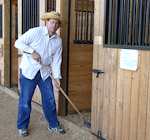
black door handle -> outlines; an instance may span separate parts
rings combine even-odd
[[[90,70],[94,72],[95,73],[97,73],[96,79],[97,78],[100,76],[98,75],[105,72],[101,72],[103,71],[96,69],[92,69],[94,70]]]

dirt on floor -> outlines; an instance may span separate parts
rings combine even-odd
[[[71,129],[69,128],[65,128],[66,133],[64,135],[60,135],[56,134],[53,132],[48,131],[48,124],[43,114],[34,109],[32,109],[31,113],[30,124],[28,128],[28,132],[29,134],[28,136],[23,138],[24,137],[19,136],[18,131],[16,125],[17,117],[18,105],[18,101],[2,91],[0,91],[0,140],[23,140],[21,139],[28,140],[52,140],[88,140],[88,139],[84,134],[75,132]],[[78,114],[74,114],[76,115],[69,115],[65,117],[64,118],[79,126],[86,130],[90,131],[90,130],[87,126],[83,124],[83,121]],[[90,117],[89,113],[83,112],[82,113],[87,120],[90,121]],[[63,124],[59,124],[62,126],[63,128]]]
[[[88,125],[84,124],[84,121],[82,117],[75,111],[74,112],[74,113],[69,114],[66,116],[62,116],[63,118],[67,120],[80,127],[84,130],[89,131],[90,131],[90,129]],[[81,115],[85,118],[89,125],[90,123],[91,125],[91,112],[84,110],[79,112],[81,113]],[[13,87],[9,89],[17,93],[18,91],[18,87]]]
[[[70,114],[72,115],[67,114],[69,115],[62,117],[69,121],[75,124],[83,129],[83,130],[90,131],[89,125],[86,124],[85,124],[83,119],[81,118],[79,114]],[[85,118],[88,123],[89,124],[91,124],[91,112],[86,112],[82,111],[79,113],[81,113],[84,118]]]

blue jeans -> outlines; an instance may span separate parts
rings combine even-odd
[[[57,118],[56,105],[53,91],[53,87],[51,78],[49,77],[44,81],[42,80],[40,72],[39,71],[33,80],[27,79],[24,75],[23,77],[22,72],[20,69],[20,88],[21,92],[19,100],[18,113],[17,125],[18,129],[21,129],[26,128],[27,130],[28,125],[29,125],[31,108],[31,102],[36,86],[37,85],[38,85],[41,92],[42,101],[42,105],[45,117],[46,118],[48,122],[50,127],[55,127],[59,126],[59,122]]]

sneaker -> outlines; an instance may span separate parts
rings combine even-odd
[[[58,127],[53,128],[49,126],[48,129],[50,131],[52,131],[56,133],[57,134],[64,134],[65,132],[63,129],[58,126]]]
[[[19,135],[23,137],[27,136],[28,135],[27,130],[28,129],[18,129]]]

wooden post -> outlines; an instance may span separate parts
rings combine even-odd
[[[94,21],[94,37],[93,52],[93,67],[94,69],[98,69],[99,65],[98,58],[99,60],[99,45],[97,44],[95,44],[95,40],[96,36],[99,36],[100,34],[100,25],[99,27],[100,21],[100,2],[99,0],[95,0],[94,8],[95,14],[94,12],[94,17],[96,17]],[[98,97],[98,78],[96,78],[96,74],[93,74],[92,79],[92,105],[91,107],[92,111],[91,118],[91,131],[96,134],[97,132],[97,126],[98,128],[97,119],[100,119],[99,120],[101,124],[102,118],[101,118],[97,118],[98,114],[97,115],[98,99],[97,101]]]
[[[22,34],[22,0],[18,0],[18,39]],[[18,90],[20,90],[19,80],[20,70],[19,66],[21,62],[21,58],[23,57],[19,57],[18,60]],[[22,54],[23,56],[23,54],[18,48],[18,54]]]
[[[5,0],[4,3],[4,85],[5,87],[9,87],[11,86],[10,83],[10,79],[11,81],[10,76],[10,2],[9,0]]]
[[[42,1],[44,0],[40,0],[40,12],[39,19],[46,11],[46,6],[47,0],[45,0],[45,2]],[[40,19],[40,26],[45,26],[45,21],[44,21]]]
[[[67,90],[67,55],[68,39],[68,24],[66,27],[60,28],[60,37],[62,38],[63,46],[63,50],[62,57],[63,59],[61,71],[62,75],[61,85],[62,89],[66,92]],[[61,17],[68,21],[68,0],[58,0],[57,3],[57,5],[56,9],[61,15]],[[59,115],[64,116],[66,112],[66,99],[60,92],[59,97]]]

